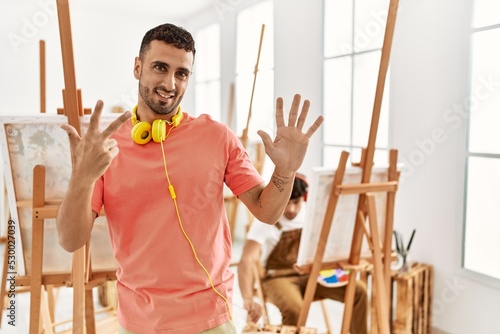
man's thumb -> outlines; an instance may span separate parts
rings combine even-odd
[[[68,135],[71,147],[73,147],[81,138],[78,133],[74,127],[68,124],[63,124],[60,126]]]

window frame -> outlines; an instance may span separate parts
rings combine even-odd
[[[354,138],[355,134],[354,128],[356,127],[355,120],[355,114],[356,110],[355,103],[355,74],[356,60],[363,56],[377,52],[381,54],[383,43],[377,48],[367,48],[356,52],[356,19],[356,10],[355,1],[352,2],[352,27],[350,45],[351,52],[326,56],[326,37],[327,7],[326,2],[329,0],[323,0],[323,35],[324,33],[323,42],[323,101],[322,101],[325,120],[326,120],[326,97],[328,96],[325,83],[327,75],[325,72],[327,62],[333,59],[349,58],[350,62],[350,110],[349,114],[350,120],[349,139],[348,144],[332,143],[326,143],[325,138],[325,132],[322,133],[322,139],[321,160],[323,166],[327,165],[333,167],[331,164],[326,164],[326,151],[331,149],[343,151],[345,150],[349,152],[349,161],[357,163],[361,157],[362,148],[366,148],[367,142],[360,145],[356,143]],[[391,140],[390,133],[391,124],[389,99],[390,91],[390,67],[387,72],[383,98],[387,106],[387,141],[386,146],[376,146],[374,159],[376,163],[387,163]],[[383,101],[381,113],[384,111],[384,101]],[[385,33],[385,24],[382,29]],[[373,107],[370,114],[373,115]],[[380,131],[380,123],[377,131]],[[365,139],[368,140],[368,132]],[[384,159],[380,157],[382,152]],[[389,1],[387,1],[387,6],[389,5]],[[376,94],[376,86],[374,92]],[[378,132],[377,138],[380,136]],[[373,82],[376,85],[377,81]],[[374,93],[373,98],[376,98]]]
[[[500,277],[494,277],[467,267],[465,263],[466,257],[466,248],[468,204],[468,184],[471,176],[470,171],[470,162],[471,158],[479,158],[496,159],[500,162],[500,153],[490,153],[478,151],[471,151],[470,147],[471,135],[471,103],[467,104],[466,131],[466,137],[463,157],[464,161],[463,210],[463,216],[460,223],[458,247],[460,251],[458,267],[459,272],[463,277],[468,278],[497,289],[500,289]],[[467,99],[472,99],[474,87],[473,86],[473,61],[474,47],[473,40],[476,33],[500,29],[500,20],[497,24],[492,24],[479,27],[474,27],[474,13],[471,17],[471,26],[469,34],[469,53],[468,66],[467,89]]]
[[[216,27],[217,32],[218,44],[218,55],[219,71],[217,77],[211,78],[207,78],[199,79],[197,76],[197,67],[205,67],[207,66],[195,64],[200,61],[200,56],[199,51],[196,55],[194,71],[194,89],[193,108],[195,116],[199,116],[201,114],[208,114],[214,119],[222,122],[222,77],[221,54],[221,25],[217,22],[213,22],[202,27],[196,31],[195,36],[199,38],[199,34],[212,28],[212,27]],[[218,100],[218,105],[213,108],[209,110],[204,110],[200,113],[200,108],[197,104],[199,96],[199,85],[208,86],[212,84],[218,84],[218,90],[219,90],[217,98]],[[219,113],[218,114],[214,114],[210,112],[212,109]]]

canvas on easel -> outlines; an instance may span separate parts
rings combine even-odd
[[[31,232],[33,184],[33,168],[37,165],[45,165],[46,198],[49,203],[60,203],[67,189],[71,172],[71,161],[68,136],[59,126],[67,121],[67,117],[60,115],[45,115],[34,116],[0,116],[0,143],[3,159],[10,215],[12,220],[20,227],[16,229],[16,242],[19,247],[17,253],[18,274],[22,276],[30,274],[31,260]],[[47,219],[45,224],[44,243],[45,247],[44,258],[44,271],[49,272],[65,272],[71,270],[71,254],[66,252],[59,246],[55,226],[55,219]],[[103,115],[102,120],[102,127],[110,123],[117,115]],[[88,124],[89,117],[84,115],[81,121],[84,132]],[[110,247],[109,242],[101,243],[109,258]],[[95,260],[93,266],[103,267],[102,261]]]
[[[70,255],[59,246],[55,223],[57,209],[68,186],[71,170],[71,157],[68,136],[59,126],[64,123],[68,123],[74,127],[79,134],[84,133],[89,121],[90,109],[83,109],[81,91],[76,88],[69,7],[68,1],[59,1],[57,7],[65,86],[63,90],[63,100],[64,108],[58,109],[58,115],[45,115],[44,87],[44,43],[41,43],[40,65],[41,69],[41,111],[43,115],[24,118],[15,116],[2,118],[1,130],[2,151],[4,158],[6,179],[11,217],[16,225],[17,257],[17,272],[16,285],[30,287],[30,333],[35,334],[41,331],[52,333],[52,319],[47,319],[44,294],[45,289],[48,285],[73,287],[73,333],[95,332],[92,287],[107,280],[115,279],[116,264],[108,246],[108,253],[99,248],[106,247],[107,228],[102,219],[96,222],[91,239],[99,239],[92,255],[87,244]],[[109,124],[111,120],[105,121],[101,125]],[[90,260],[94,253],[98,258]]]
[[[62,286],[74,284],[72,265],[72,255],[59,246],[55,223],[55,213],[67,188],[71,172],[71,162],[68,135],[59,126],[67,121],[67,116],[42,114],[35,116],[0,116],[0,146],[3,159],[8,198],[10,217],[15,224],[16,256],[16,285],[30,287],[32,294],[30,322],[38,323],[42,293],[46,285]],[[102,280],[112,279],[117,267],[111,249],[105,217],[95,222],[90,243],[93,250],[91,254],[93,278],[101,277]],[[101,127],[107,126],[117,115],[107,115],[102,117]],[[88,125],[90,116],[82,116],[80,120],[84,133]],[[35,328],[31,332],[38,332]],[[34,303],[33,298],[37,299]]]
[[[297,266],[301,267],[313,262],[316,248],[319,242],[321,229],[326,212],[330,193],[332,188],[336,169],[321,167],[313,168],[309,178],[310,190],[308,194],[308,203],[306,209],[307,224],[303,229],[303,235],[301,239],[297,261]],[[323,263],[337,263],[349,257],[351,243],[359,197],[359,194],[351,194],[340,197],[337,206],[331,228],[329,233],[323,258]],[[377,213],[377,219],[380,223],[378,227],[381,234],[385,229],[386,203],[386,193],[375,193]],[[357,184],[361,182],[362,171],[361,167],[348,167],[345,172],[342,184]],[[371,183],[378,183],[387,181],[388,167],[377,167],[373,169]],[[361,257],[366,259],[371,258],[372,254],[367,241],[364,240],[361,252]]]

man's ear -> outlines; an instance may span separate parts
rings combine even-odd
[[[134,70],[133,68],[134,76],[138,81],[140,78],[142,63],[139,57],[135,57]]]

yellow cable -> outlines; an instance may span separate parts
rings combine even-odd
[[[210,284],[215,293],[221,297],[224,301],[229,314],[231,321],[233,318],[232,313],[228,302],[226,298],[217,290],[213,284],[211,277],[208,271],[199,259],[195,250],[194,246],[191,241],[184,229],[180,215],[180,212],[177,204],[175,191],[173,186],[170,181],[168,174],[168,170],[166,162],[166,159],[163,146],[163,141],[160,141],[161,148],[164,165],[165,173],[171,198],[173,199],[174,205],[180,228],[182,232],[189,244],[196,260],[205,273]],[[165,140],[169,136],[170,132],[173,128],[172,126],[166,135]]]

